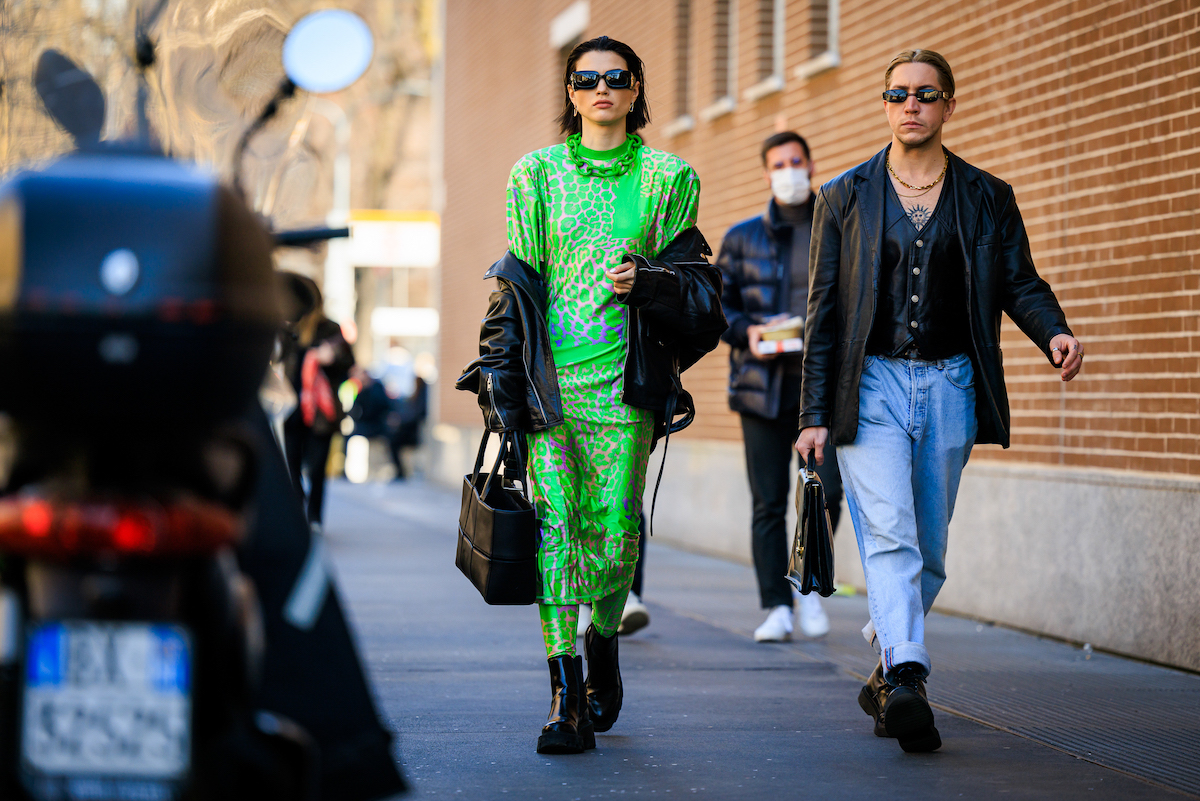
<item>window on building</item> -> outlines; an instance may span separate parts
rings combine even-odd
[[[734,63],[735,59],[736,43],[734,38],[736,25],[734,0],[716,0],[715,7],[713,80],[714,100],[719,100],[731,95],[735,79]]]
[[[736,90],[736,77],[737,55],[736,47],[737,27],[737,13],[736,0],[715,0],[714,7],[712,82],[712,103],[701,112],[701,117],[707,120],[732,111],[734,107],[733,97]]]
[[[783,82],[785,37],[785,10],[786,0],[755,0],[755,19],[754,56],[756,83],[746,90],[745,97],[750,101],[783,89]]]
[[[675,61],[676,84],[675,91],[675,113],[677,118],[685,116],[689,114],[690,76],[690,40],[691,18],[691,0],[676,0]]]
[[[839,0],[810,0],[806,22],[806,46],[807,60],[796,67],[795,74],[797,78],[808,78],[840,65],[839,32]]]
[[[665,126],[663,133],[669,137],[691,130],[695,125],[691,112],[692,74],[691,36],[692,28],[692,0],[675,0],[675,57],[674,120]]]

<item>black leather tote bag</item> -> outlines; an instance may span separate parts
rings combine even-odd
[[[473,472],[464,477],[456,559],[457,566],[482,595],[486,603],[497,605],[522,605],[535,603],[539,590],[539,576],[537,566],[540,524],[529,498],[525,464],[525,441],[523,432],[503,432],[496,461],[489,472],[481,472],[489,435],[485,430]]]
[[[806,465],[801,469],[798,480],[801,484],[796,494],[797,516],[797,528],[789,561],[787,578],[802,595],[815,591],[825,598],[835,592],[831,525],[823,486],[818,476]]]

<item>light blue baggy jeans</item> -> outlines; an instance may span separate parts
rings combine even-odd
[[[928,673],[932,665],[924,641],[924,619],[944,583],[947,535],[963,468],[967,462],[977,433],[972,364],[965,354],[937,362],[869,356],[865,359],[860,388],[858,432],[853,444],[838,447],[837,456],[866,579],[871,620],[863,634],[869,638],[873,627],[886,675],[899,664],[916,662]]]

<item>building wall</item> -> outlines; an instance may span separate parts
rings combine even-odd
[[[1200,112],[1193,93],[1200,67],[1200,11],[1188,0],[1034,0],[843,2],[838,20],[840,65],[805,78],[797,75],[823,47],[817,46],[825,0],[786,0],[783,88],[754,98],[745,95],[760,79],[759,1],[736,0],[734,103],[715,117],[718,0],[591,0],[585,38],[603,33],[630,43],[645,60],[654,122],[644,133],[649,144],[681,154],[698,170],[702,183],[700,225],[715,249],[728,226],[761,211],[768,197],[757,150],[764,137],[789,127],[804,134],[812,148],[820,184],[884,148],[890,137],[879,94],[889,58],[906,47],[923,46],[943,52],[955,69],[958,104],[943,141],[956,154],[1013,184],[1040,273],[1052,284],[1088,354],[1083,374],[1064,385],[1037,350],[1006,318],[1002,338],[1013,422],[1012,447],[978,446],[959,500],[956,525],[970,528],[970,553],[1000,553],[1014,526],[1036,521],[1054,546],[1041,555],[1065,556],[1069,542],[1102,543],[1130,535],[1121,522],[1136,519],[1149,548],[1165,556],[1186,541],[1187,519],[1179,514],[1200,492],[1200,236],[1196,226],[1200,197]],[[446,0],[446,130],[442,368],[448,379],[473,357],[488,289],[478,277],[504,250],[504,186],[508,168],[523,153],[560,140],[552,121],[561,101],[560,54],[548,44],[551,21],[572,4],[566,0]],[[1171,578],[1108,554],[1105,568],[1079,575],[1068,561],[955,561],[974,580],[956,592],[953,576],[943,600],[950,608],[1179,664],[1200,667],[1197,648],[1163,646],[1175,634],[1160,627],[1133,644],[1110,615],[1078,616],[1073,610],[1105,593],[1105,580],[1156,583],[1160,597],[1144,610],[1174,608],[1171,620],[1192,619],[1196,600],[1177,592],[1197,578],[1183,560],[1158,564]],[[683,377],[700,410],[695,424],[673,443],[659,509],[662,536],[746,559],[747,499],[740,459],[740,428],[725,403],[727,349],[722,345]],[[443,390],[438,413],[444,426],[479,426],[473,397]],[[677,12],[690,6],[686,108],[679,108]],[[1182,503],[1159,503],[1155,481],[1168,482]],[[1093,510],[1129,503],[1139,514],[1096,516]],[[1044,622],[1057,612],[1086,622],[1064,629]],[[1024,508],[998,513],[997,496]],[[489,76],[522,74],[514,86]],[[1065,588],[1062,592],[1032,592],[1035,585]],[[677,120],[682,111],[694,119],[690,129]],[[1020,595],[1005,594],[1019,577]],[[1029,581],[1007,571],[1029,570]]]

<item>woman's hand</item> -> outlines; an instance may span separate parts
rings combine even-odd
[[[615,293],[621,295],[628,294],[633,288],[637,266],[632,259],[626,258],[616,269],[605,269],[604,274],[611,282],[610,287]]]

